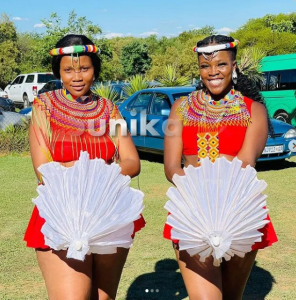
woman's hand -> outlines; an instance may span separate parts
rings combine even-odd
[[[248,165],[254,167],[258,158],[260,157],[265,147],[268,135],[268,119],[266,110],[264,106],[260,103],[253,101],[251,108],[251,118],[252,120],[250,124],[247,129],[243,145],[237,156],[243,163],[242,167],[246,167]]]
[[[181,103],[183,99],[179,99],[173,104],[168,120],[165,133],[164,144],[164,166],[165,174],[168,180],[172,183],[172,178],[174,174],[183,175],[185,174],[181,166],[182,158],[182,148],[183,150],[182,133],[183,127],[182,122],[176,112],[177,109]]]

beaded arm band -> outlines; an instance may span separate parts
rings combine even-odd
[[[55,48],[51,50],[50,51],[50,55],[53,56],[61,55],[70,54],[87,53],[85,52],[92,53],[100,53],[100,49],[96,46],[92,45],[73,45],[75,46],[71,46],[60,48]]]
[[[194,52],[201,53],[212,53],[220,50],[224,50],[236,47],[239,43],[238,39],[233,42],[228,43],[224,44],[214,45],[204,47],[200,47],[200,48],[196,46],[193,49]]]

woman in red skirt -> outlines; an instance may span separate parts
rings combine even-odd
[[[119,158],[122,175],[133,177],[140,173],[140,161],[135,147],[130,136],[121,134],[119,129],[117,135],[112,137],[109,131],[109,120],[121,118],[115,105],[109,100],[92,94],[91,87],[94,81],[99,76],[101,64],[100,58],[97,54],[98,48],[86,37],[82,35],[67,35],[61,39],[50,53],[53,57],[52,62],[52,67],[55,77],[62,80],[63,89],[40,94],[34,101],[29,135],[32,160],[36,175],[42,185],[42,178],[37,169],[40,165],[52,161],[58,162],[66,167],[73,166],[74,162],[78,160],[80,151],[87,151],[91,159],[98,158],[104,159],[107,163],[111,163]],[[116,254],[88,254],[83,262],[73,259],[66,259],[66,250],[56,251],[49,248],[45,243],[41,229],[45,221],[39,214],[38,210],[35,206],[24,238],[28,247],[35,248],[39,265],[46,283],[49,299],[101,299],[115,299],[118,286],[124,264],[128,254],[128,249],[118,248]],[[134,233],[144,227],[145,223],[144,218],[140,215],[138,220],[134,222]],[[101,128],[101,120],[105,121],[104,134],[96,134]]]
[[[181,165],[182,156],[186,165],[198,166],[201,158],[209,157],[212,162],[217,158],[223,156],[230,160],[237,156],[243,163],[242,167],[249,165],[254,167],[265,146],[268,133],[268,119],[266,110],[262,102],[261,96],[255,85],[244,75],[239,71],[236,61],[237,46],[238,42],[231,37],[220,35],[212,35],[198,42],[194,50],[198,53],[198,63],[203,87],[189,95],[176,101],[171,110],[168,124],[172,124],[168,128],[170,134],[166,135],[165,140],[164,163],[166,176],[171,183],[174,174],[185,175]],[[213,266],[213,258],[209,257],[205,262],[200,262],[198,254],[192,257],[185,251],[178,251],[178,241],[173,241],[175,252],[190,300],[205,299],[241,299],[258,250],[269,246],[278,240],[271,222],[260,230],[263,234],[262,241],[254,244],[251,251],[242,258],[235,256],[228,261],[223,261],[220,267]],[[164,231],[164,237],[171,240],[171,227],[166,223]]]

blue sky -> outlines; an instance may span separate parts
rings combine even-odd
[[[296,0],[224,0],[200,1],[202,0],[155,0],[145,1],[127,0],[123,1],[119,0],[108,1],[80,0],[61,0],[57,2],[50,1],[22,0],[1,0],[0,12],[5,13],[14,21],[19,31],[43,32],[44,28],[41,19],[50,17],[51,12],[56,12],[62,19],[65,24],[70,11],[74,9],[78,16],[84,16],[95,24],[99,25],[103,29],[105,37],[122,36],[146,36],[151,34],[155,34],[159,36],[174,36],[183,31],[202,27],[206,25],[212,25],[221,33],[227,34],[230,30],[235,30],[242,25],[249,19],[254,18],[261,17],[267,14],[289,13],[296,11]]]

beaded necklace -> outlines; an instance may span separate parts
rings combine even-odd
[[[218,101],[213,100],[208,92],[201,90],[192,93],[187,97],[184,98],[177,110],[177,113],[182,121],[184,126],[198,126],[200,132],[217,131],[220,126],[248,126],[251,120],[249,112],[245,103],[243,95],[239,92],[232,89],[224,98]]]

